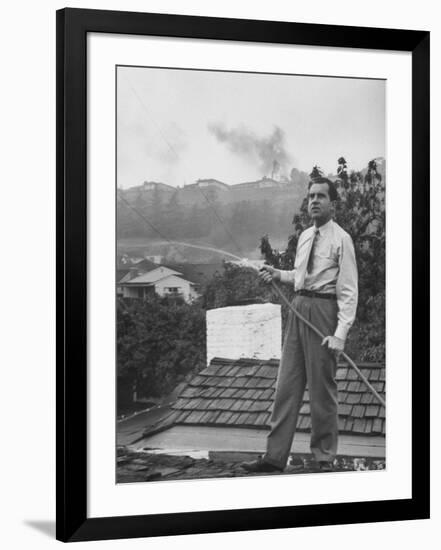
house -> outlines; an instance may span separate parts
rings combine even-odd
[[[225,184],[225,183],[218,180],[211,178],[207,178],[209,179],[198,179],[195,183],[194,185],[196,185],[201,188],[214,188],[223,191],[229,191],[230,189],[229,185]]]
[[[237,311],[233,312],[231,307],[207,312],[207,367],[191,379],[181,391],[168,414],[144,432],[144,437],[136,443],[137,448],[146,448],[248,452],[264,452],[273,402],[280,356],[281,330],[280,307],[272,304],[254,304],[250,306],[237,306]],[[345,364],[339,364],[336,376],[339,393],[339,454],[356,457],[385,458],[385,410],[359,379],[355,371]],[[296,435],[291,449],[293,453],[309,453],[311,424],[309,394],[306,390],[298,419]],[[385,366],[377,363],[361,363],[360,369],[381,396],[385,395]],[[261,330],[264,326],[268,332],[263,335]]]
[[[229,185],[212,178],[207,179],[200,179],[193,183],[185,185],[183,188],[179,189],[177,197],[181,205],[187,206],[192,205],[207,206],[207,202],[212,201],[219,201],[225,203],[230,202],[231,188]]]
[[[157,268],[158,265],[147,259],[141,259],[140,261],[133,263],[126,261],[121,261],[117,267],[116,272],[116,292],[118,297],[124,297],[123,284],[134,279],[147,272]]]
[[[164,266],[160,266],[150,271],[140,275],[128,281],[120,283],[119,287],[122,287],[122,296],[125,298],[145,298],[153,292],[161,296],[180,297],[189,303],[198,296],[195,286],[193,282],[180,277],[181,273]]]

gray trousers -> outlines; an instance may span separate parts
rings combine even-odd
[[[309,391],[312,426],[310,448],[316,461],[333,461],[337,451],[338,427],[338,395],[336,379],[336,361],[333,354],[321,345],[321,339],[290,311],[287,323],[279,370],[271,420],[271,429],[267,439],[267,451],[264,457],[265,462],[284,468],[287,462],[295,432],[299,410],[301,406],[306,385]],[[302,315],[316,326],[325,336],[333,335],[337,324],[337,300],[296,296],[292,304]]]

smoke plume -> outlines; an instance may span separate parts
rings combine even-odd
[[[268,137],[258,137],[255,133],[244,127],[228,129],[221,123],[213,123],[208,125],[208,129],[217,139],[221,143],[225,144],[229,151],[248,160],[253,163],[257,162],[261,171],[263,176],[285,176],[292,159],[285,148],[285,135],[281,127],[275,126],[273,131]]]

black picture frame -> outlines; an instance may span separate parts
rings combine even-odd
[[[64,9],[57,12],[57,286],[57,448],[56,538],[62,541],[77,541],[310,526],[429,518],[429,191],[429,32],[422,31],[332,26],[295,23],[77,9]],[[412,499],[395,500],[184,513],[93,518],[87,516],[87,210],[86,37],[90,32],[303,45],[404,51],[412,54],[412,337]]]

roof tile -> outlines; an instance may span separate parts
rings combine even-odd
[[[270,418],[270,413],[268,412],[261,412],[258,416],[256,421],[256,425],[265,426],[269,426]]]
[[[348,380],[358,380],[358,375],[355,370],[351,369],[349,369],[347,377]]]
[[[350,417],[348,418],[346,418],[344,429],[344,431],[352,431],[353,423],[354,423],[354,419]]]
[[[244,412],[242,413],[235,413],[236,416],[234,422],[236,424],[244,424],[246,419],[247,417],[248,419],[249,414],[248,412]]]
[[[365,419],[357,418],[355,420],[354,418],[354,423],[352,429],[354,432],[359,433],[364,433],[365,431],[366,421]]]
[[[225,399],[220,399],[219,406],[222,410],[230,410],[232,405],[234,402],[234,400],[233,399],[223,398]]]
[[[204,415],[205,415],[205,411],[192,411],[186,419],[186,423],[195,423],[199,422]]]
[[[219,369],[216,373],[220,376],[226,376],[234,368],[230,365],[219,365],[220,368]]]
[[[244,410],[244,406],[245,400],[239,399],[235,399],[230,407],[231,412],[232,411],[242,411]]]
[[[372,369],[369,378],[370,382],[377,381],[379,380],[380,374],[380,370],[378,369]]]
[[[249,409],[250,412],[263,412],[267,411],[271,408],[272,402],[270,401],[253,401]]]
[[[256,389],[258,381],[260,380],[259,378],[251,377],[249,378],[248,378],[245,384],[245,387],[249,389],[250,388]]]
[[[232,415],[229,420],[229,424],[236,424],[240,416],[244,414],[249,414],[247,413],[243,413],[233,412]]]
[[[260,394],[260,398],[265,400],[272,399],[272,398],[274,394],[274,390],[271,388],[265,390]],[[306,394],[304,398],[306,401]],[[309,398],[309,393],[308,395],[308,400]],[[306,391],[305,393],[307,393]]]
[[[372,430],[373,433],[383,433],[383,420],[379,418],[375,418],[373,421]]]
[[[258,420],[259,414],[260,413],[254,412],[250,412],[246,418],[245,417],[244,423],[250,425],[256,425]]]
[[[361,399],[361,395],[358,393],[348,393],[346,397],[346,403],[350,403],[355,404],[360,403]]]
[[[256,376],[261,367],[258,366],[260,365],[252,365],[248,366],[242,366],[240,372],[241,376],[245,376],[249,377]]]
[[[275,382],[276,381],[274,381],[270,379],[263,379],[263,378],[256,381],[256,387],[261,388],[268,388],[272,387]]]
[[[369,418],[367,419],[366,420],[365,429],[365,433],[366,433],[370,434],[372,431],[373,419]]]
[[[339,405],[338,412],[339,410],[339,415],[346,416],[347,416],[350,414],[353,407],[351,404],[344,404],[340,403]]]
[[[361,382],[357,381],[352,381],[350,382],[349,382],[347,387],[347,391],[352,392],[358,392],[363,391],[363,386],[364,386]]]
[[[363,404],[368,404],[372,403],[375,399],[373,395],[370,393],[366,393],[362,395],[361,402]]]
[[[215,418],[219,415],[219,411],[213,410],[209,410],[205,412],[205,413],[201,418],[201,422],[205,423],[210,424],[213,418]]]
[[[222,394],[221,392],[220,397],[225,398],[233,397],[233,396],[237,391],[236,389],[232,388],[225,388],[227,389],[223,389]]]
[[[366,417],[377,417],[380,409],[381,408],[377,405],[370,405],[366,407]]]
[[[346,368],[338,368],[337,370],[336,379],[339,380],[346,380],[348,372],[348,369]]]
[[[260,377],[274,379],[274,378],[277,374],[277,368],[267,365],[262,365],[264,366],[260,366],[256,374]]]
[[[382,381],[378,381],[380,382],[373,382],[372,385],[377,392],[381,392],[385,389],[384,388],[385,383]]]
[[[247,391],[246,389],[238,388],[231,388],[234,392],[233,396],[231,396],[235,398],[233,399],[241,399],[245,397],[246,397]]]
[[[216,423],[227,424],[233,413],[229,411],[223,411],[216,419]]]
[[[366,407],[362,405],[356,405],[352,407],[351,415],[355,418],[362,418],[366,415],[365,414]]]

